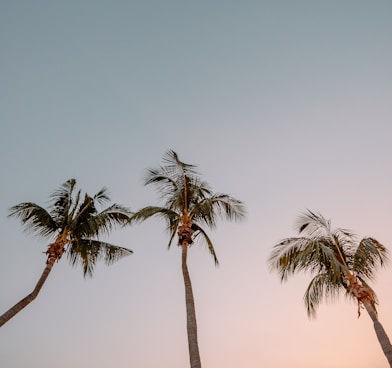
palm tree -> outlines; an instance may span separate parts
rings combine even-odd
[[[333,301],[342,292],[358,304],[358,318],[360,314],[361,308],[365,308],[373,322],[376,334],[382,349],[391,367],[392,367],[392,347],[389,339],[383,327],[378,319],[376,307],[377,299],[375,292],[367,282],[374,279],[377,268],[385,265],[387,258],[387,249],[375,239],[369,237],[362,239],[358,244],[352,231],[344,229],[331,229],[331,222],[318,213],[308,211],[299,217],[297,227],[300,237],[288,238],[275,245],[269,259],[271,270],[277,270],[281,277],[281,281],[286,281],[289,276],[301,271],[310,271],[314,276],[305,292],[304,300],[309,318],[316,317],[316,310],[323,298]]]
[[[48,210],[34,203],[29,202],[21,203],[10,208],[9,217],[15,217],[20,219],[26,230],[44,238],[51,238],[55,240],[48,245],[46,253],[47,257],[46,266],[33,291],[6,312],[0,316],[0,327],[7,322],[36,298],[52,269],[55,262],[60,260],[64,252],[72,265],[82,264],[84,276],[92,276],[95,264],[98,260],[102,260],[108,265],[131,253],[131,250],[98,240],[99,235],[104,233],[108,234],[116,225],[124,225],[128,223],[131,213],[127,208],[114,204],[99,212],[96,205],[102,205],[110,200],[106,188],[101,189],[97,194],[92,197],[87,194],[82,198],[80,189],[75,195],[73,194],[76,183],[75,179],[70,179],[52,194]]]
[[[245,211],[243,203],[225,194],[214,194],[208,184],[200,180],[195,166],[180,161],[176,153],[171,150],[166,153],[163,160],[165,165],[155,169],[149,169],[145,181],[145,185],[155,184],[160,191],[164,206],[150,206],[143,208],[135,213],[132,218],[133,221],[143,221],[151,217],[156,216],[163,218],[167,224],[167,229],[170,235],[168,247],[170,247],[177,233],[178,238],[177,244],[182,250],[182,270],[185,289],[185,294],[187,318],[187,328],[190,363],[191,368],[200,368],[201,364],[198,345],[196,315],[192,287],[187,265],[187,255],[188,249],[197,239],[205,242],[217,266],[218,260],[211,240],[202,226],[207,225],[210,229],[215,228],[217,219],[221,214],[229,220],[238,220],[244,217]]]

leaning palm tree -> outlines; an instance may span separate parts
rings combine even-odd
[[[176,153],[171,150],[166,153],[163,160],[165,165],[148,171],[144,185],[155,184],[161,192],[163,202],[163,206],[148,206],[136,212],[132,217],[132,221],[143,221],[151,217],[156,216],[163,218],[166,222],[170,238],[168,246],[169,249],[176,235],[178,236],[177,244],[182,250],[182,270],[185,289],[185,295],[187,318],[187,328],[190,363],[191,368],[200,368],[201,364],[198,345],[196,315],[192,287],[187,265],[187,255],[188,249],[195,241],[200,240],[205,242],[217,266],[218,260],[211,240],[202,226],[206,225],[210,228],[214,228],[218,217],[222,215],[231,220],[238,220],[244,217],[245,211],[243,204],[229,195],[213,193],[208,184],[200,180],[195,166],[180,161]]]
[[[84,276],[92,276],[95,264],[98,260],[102,260],[108,265],[131,253],[131,250],[104,242],[99,239],[99,235],[110,232],[114,226],[128,224],[131,212],[126,208],[115,203],[99,212],[96,205],[102,205],[110,200],[106,188],[101,189],[97,194],[92,197],[87,194],[83,197],[80,190],[74,193],[76,183],[75,179],[70,179],[52,194],[48,210],[34,203],[29,202],[21,203],[10,208],[9,216],[20,219],[26,230],[36,235],[55,240],[47,246],[46,256],[47,254],[46,266],[33,291],[6,312],[0,316],[0,327],[7,322],[36,298],[53,267],[65,252],[72,265],[82,264]]]
[[[367,282],[374,279],[376,270],[380,266],[384,266],[387,259],[387,249],[374,238],[364,238],[358,244],[352,231],[344,229],[331,229],[331,221],[326,219],[320,214],[309,211],[298,217],[297,228],[300,236],[286,239],[275,245],[269,259],[270,268],[278,271],[281,277],[281,281],[286,281],[289,276],[301,271],[309,271],[314,275],[304,295],[304,300],[309,318],[316,316],[316,310],[323,298],[333,301],[342,292],[349,298],[355,301],[358,306],[358,318],[360,314],[361,308],[365,308],[373,322],[376,334],[382,349],[391,367],[392,367],[392,347],[389,339],[383,327],[378,319],[376,307],[377,299],[375,292]]]

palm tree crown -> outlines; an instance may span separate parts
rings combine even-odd
[[[378,266],[384,266],[387,259],[387,249],[375,239],[368,237],[363,239],[358,243],[353,233],[345,229],[331,229],[331,222],[319,214],[309,211],[298,218],[297,227],[300,237],[288,238],[275,245],[269,260],[271,269],[275,269],[279,272],[282,281],[299,271],[310,271],[314,276],[307,289],[304,298],[309,317],[315,317],[317,308],[323,299],[334,300],[340,292],[357,301],[360,306],[365,299],[371,303],[374,309],[377,300],[375,293],[368,284],[368,280],[373,280]]]
[[[131,213],[127,208],[114,204],[99,212],[97,207],[106,203],[110,200],[106,187],[93,196],[86,194],[82,196],[80,190],[74,193],[76,183],[76,179],[71,179],[66,182],[51,195],[48,210],[34,203],[29,202],[21,203],[10,208],[9,216],[19,218],[24,226],[26,231],[42,237],[55,240],[48,248],[47,252],[48,256],[54,255],[58,261],[65,251],[72,265],[82,264],[84,275],[91,276],[97,260],[103,260],[106,264],[110,264],[131,253],[131,250],[98,240],[99,236],[110,232],[114,226],[127,224]]]
[[[148,206],[136,212],[132,217],[132,221],[143,221],[153,216],[162,217],[167,223],[167,228],[170,234],[169,249],[177,232],[181,229],[179,236],[179,246],[183,240],[187,240],[189,245],[193,243],[199,237],[205,241],[217,265],[218,261],[212,242],[203,228],[205,225],[212,229],[216,226],[217,220],[221,215],[230,220],[241,220],[245,215],[245,209],[242,202],[226,194],[214,193],[208,184],[201,180],[195,166],[181,162],[175,152],[171,150],[166,153],[163,160],[165,165],[157,169],[149,169],[145,181],[145,185],[154,184],[158,187],[163,202],[163,206]]]

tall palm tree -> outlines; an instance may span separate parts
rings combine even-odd
[[[375,239],[367,237],[357,242],[353,233],[345,229],[331,229],[331,222],[318,213],[308,211],[299,217],[297,224],[297,228],[300,236],[286,239],[275,245],[269,259],[271,270],[277,270],[281,277],[281,281],[286,281],[289,276],[301,271],[309,271],[314,275],[304,295],[304,300],[309,318],[315,317],[317,308],[324,298],[328,300],[334,300],[341,292],[358,303],[358,318],[360,315],[361,308],[365,308],[373,322],[376,334],[382,349],[391,367],[392,367],[392,347],[389,339],[383,327],[378,319],[376,307],[377,299],[375,292],[367,282],[374,279],[377,268],[386,264],[388,250]]]
[[[217,266],[218,260],[211,240],[202,226],[207,225],[210,229],[214,228],[218,217],[223,215],[229,220],[238,220],[244,217],[245,211],[243,203],[225,194],[214,194],[208,184],[200,180],[195,166],[180,161],[176,153],[170,149],[163,158],[164,165],[156,169],[149,169],[145,181],[145,185],[155,184],[161,192],[162,206],[150,206],[143,208],[135,213],[132,218],[133,221],[143,221],[151,217],[156,216],[163,218],[166,222],[170,237],[168,247],[170,247],[176,235],[178,236],[177,244],[182,250],[182,270],[185,289],[185,295],[187,318],[187,328],[190,363],[191,368],[200,368],[201,364],[198,345],[196,315],[192,287],[187,265],[187,255],[188,249],[197,239],[205,242]]]
[[[105,187],[92,197],[86,194],[82,198],[80,189],[74,196],[74,191],[76,183],[75,179],[70,179],[52,194],[49,207],[46,209],[34,203],[29,202],[21,203],[10,208],[9,216],[20,219],[26,230],[44,238],[55,240],[48,245],[46,253],[47,257],[46,266],[33,291],[6,312],[0,316],[0,327],[7,322],[36,298],[51,271],[54,264],[66,253],[71,265],[82,264],[84,276],[92,276],[95,264],[98,260],[102,260],[108,265],[131,253],[131,250],[104,242],[98,239],[101,234],[108,234],[115,226],[128,224],[131,212],[126,208],[115,203],[99,212],[96,205],[102,205],[110,200]]]

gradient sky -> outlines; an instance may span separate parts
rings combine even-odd
[[[392,2],[386,0],[272,1],[176,1],[172,0],[112,1],[0,1],[0,168],[1,172],[0,229],[2,236],[0,255],[0,311],[5,311],[32,290],[45,265],[46,242],[23,233],[17,220],[7,218],[8,207],[29,200],[44,206],[51,192],[70,178],[76,178],[80,188],[92,194],[107,185],[113,201],[135,209],[159,202],[154,189],[142,186],[146,168],[158,166],[166,150],[174,149],[183,161],[195,164],[215,191],[230,194],[245,202],[249,214],[243,223],[221,223],[211,234],[221,264],[217,269],[204,246],[190,248],[189,269],[193,282],[203,368],[284,368],[387,368],[387,363],[377,341],[370,318],[364,312],[358,320],[356,305],[342,298],[332,305],[323,304],[315,321],[308,320],[302,299],[310,275],[297,276],[282,285],[266,264],[273,245],[284,237],[295,236],[294,225],[297,216],[307,209],[321,212],[334,226],[352,229],[360,238],[371,235],[391,249],[392,127]],[[72,268],[65,257],[57,264],[36,300],[0,329],[0,366],[6,368],[108,368],[183,368],[188,366],[184,294],[178,247],[167,250],[168,237],[161,222],[153,220],[113,233],[109,241],[134,250],[134,254],[109,267],[99,263],[92,279],[83,279],[81,268]],[[379,318],[392,337],[392,266],[379,272],[373,285],[379,297]]]

